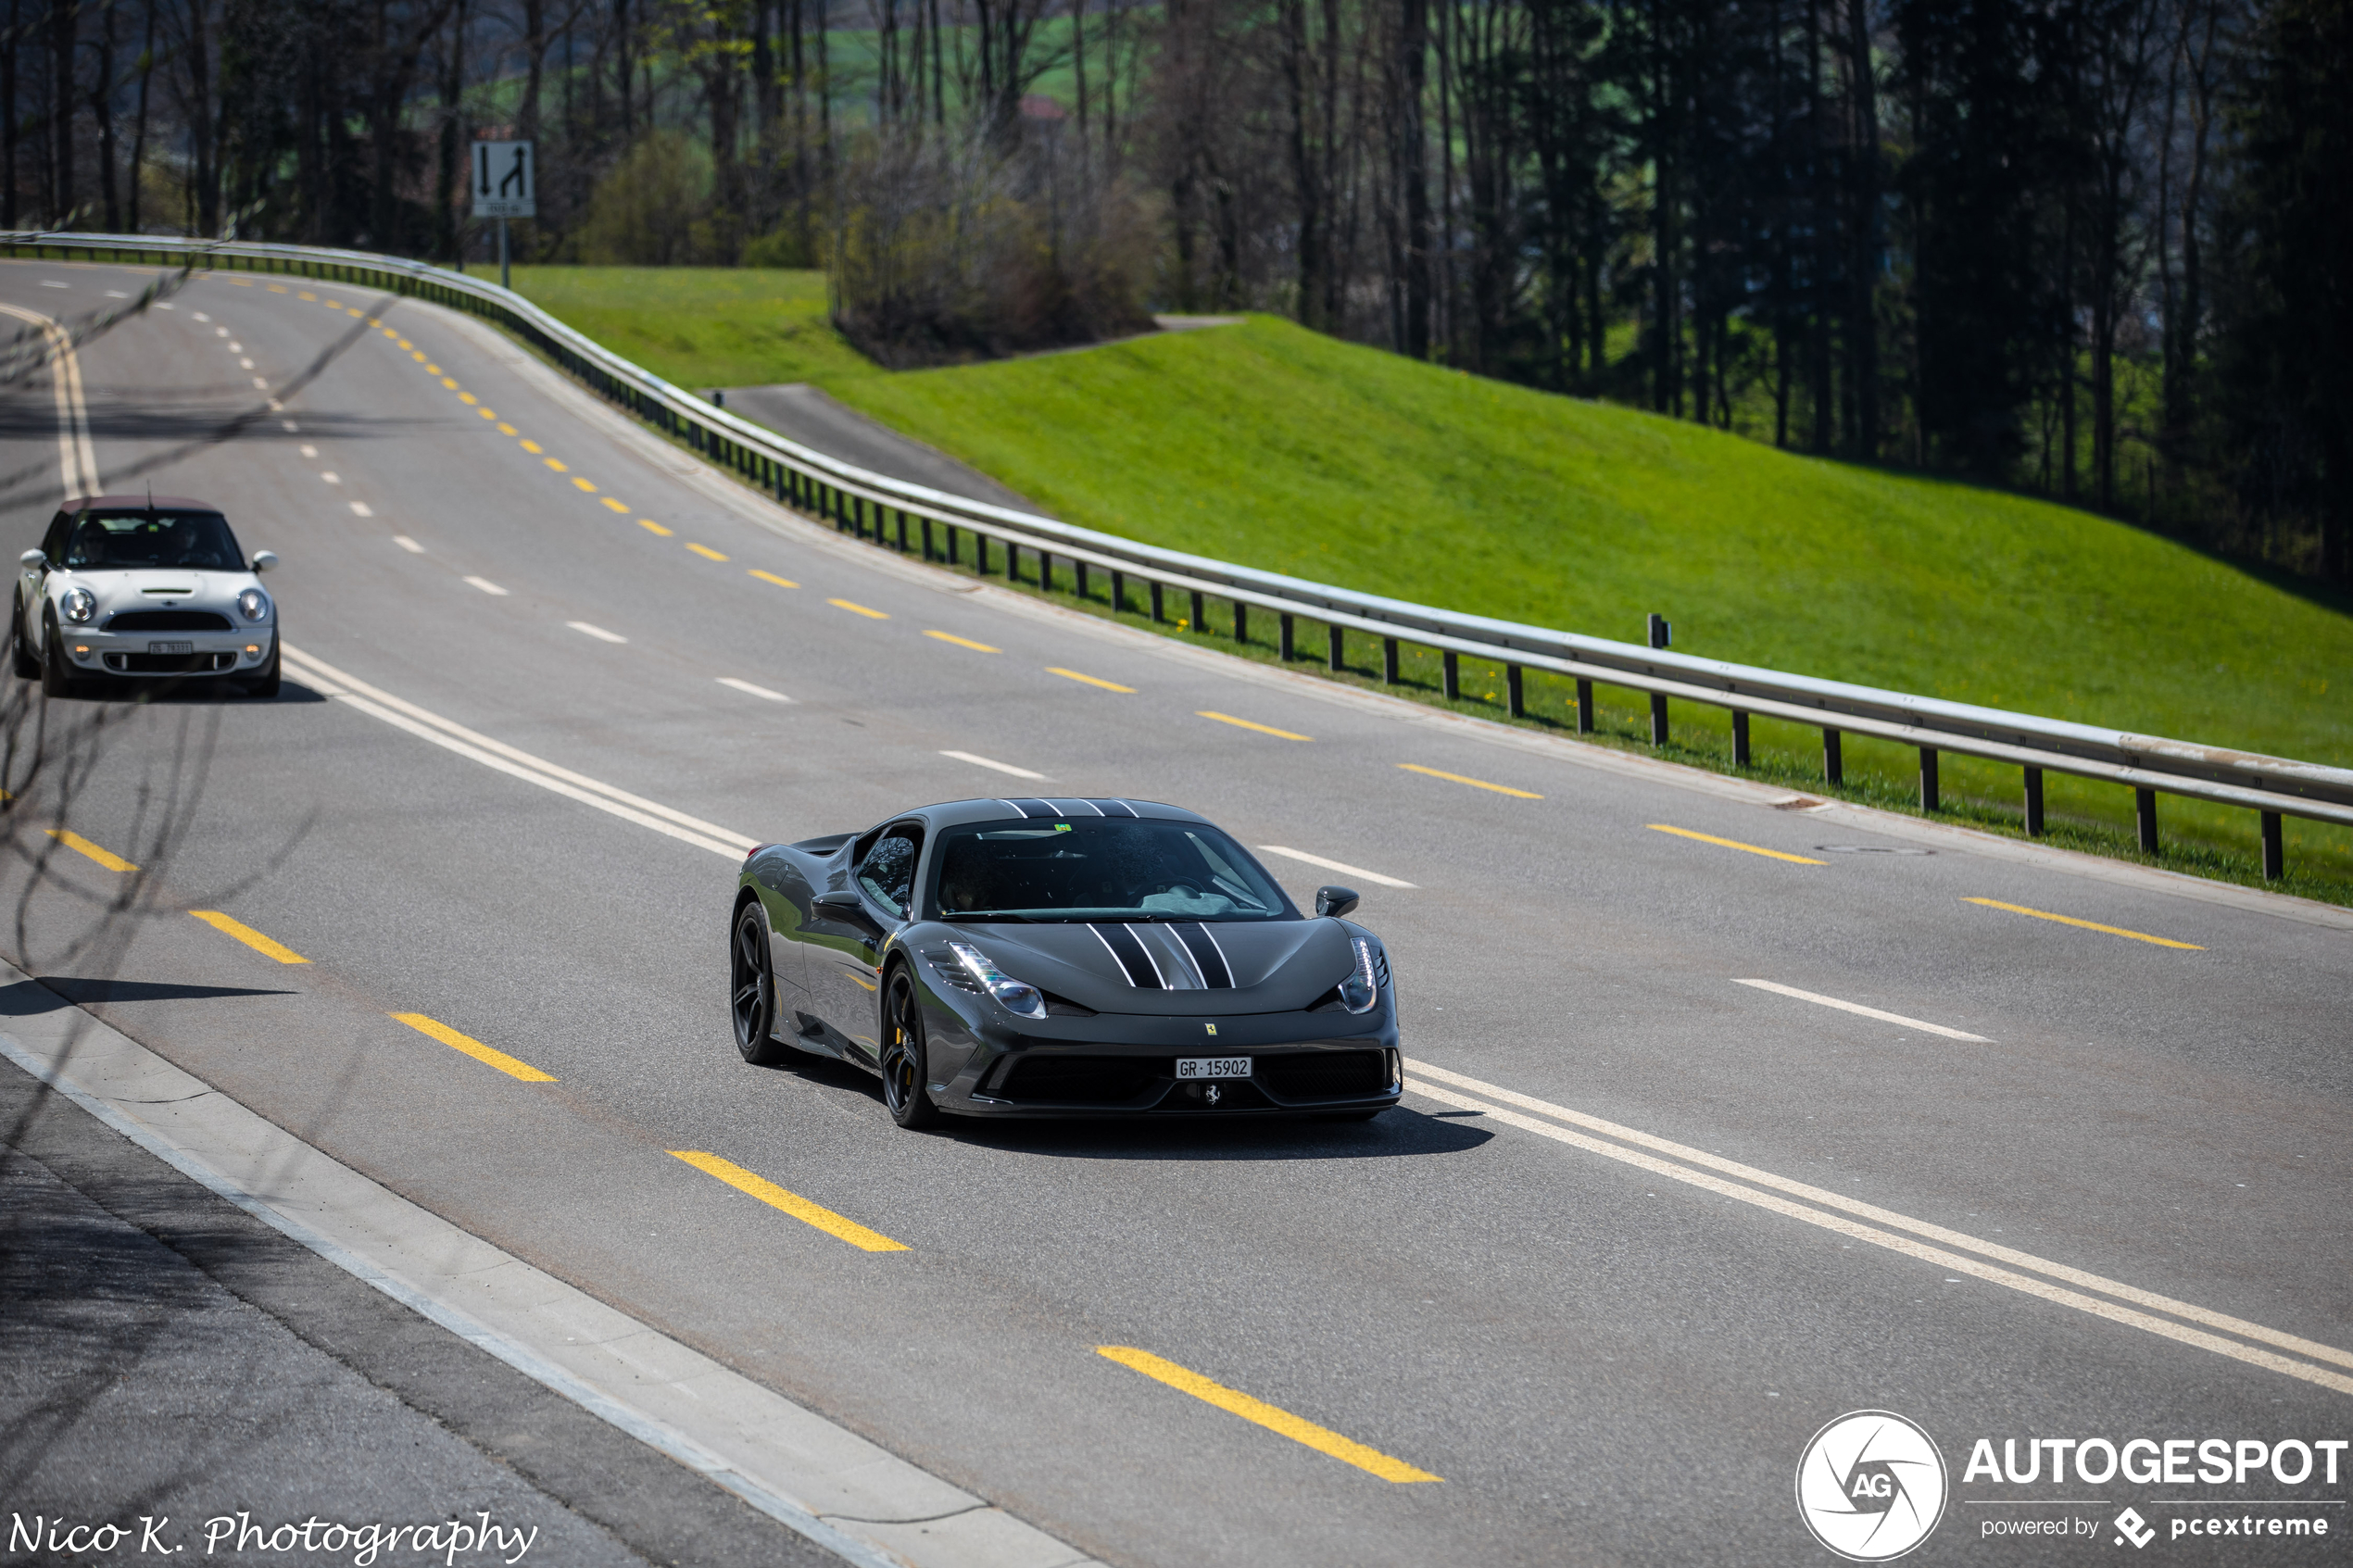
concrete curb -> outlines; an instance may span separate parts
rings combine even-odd
[[[856,1568],[1094,1568],[1085,1554],[415,1205],[322,1153],[82,1010],[64,1005],[0,1035],[0,1053],[122,1135],[274,1229],[571,1401],[698,1473]],[[0,985],[34,982],[11,965],[0,962]]]

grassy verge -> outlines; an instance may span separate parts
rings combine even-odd
[[[1638,641],[1646,611],[1667,614],[1682,651],[2108,726],[2345,765],[2353,762],[2353,603],[2216,560],[2130,527],[2046,502],[1936,479],[1793,456],[1690,424],[1489,382],[1326,339],[1275,319],[995,365],[887,375],[826,329],[815,274],[544,269],[517,282],[556,313],[685,386],[803,379],[991,474],[1072,521],[1159,544],[1404,598]],[[2252,813],[2166,799],[2162,864],[2233,880],[2256,878]],[[2056,836],[2134,859],[2127,791],[2053,776],[2048,805]],[[2291,890],[2353,903],[2353,833],[2289,821]],[[1943,814],[1997,827],[2017,824],[2017,770],[1947,757]],[[1916,759],[1900,747],[1848,738],[1846,796],[1889,805],[1911,799]],[[1822,795],[1816,734],[1758,721],[1754,771]],[[1672,756],[1730,771],[1727,717],[1676,704]],[[1646,699],[1604,689],[1603,743],[1647,746]],[[1530,675],[1529,722],[1561,727],[1574,714],[1567,684]],[[1436,656],[1406,654],[1408,693],[1437,700]],[[1351,643],[1352,679],[1378,679],[1378,649]],[[1485,691],[1466,665],[1465,706],[1491,715]]]

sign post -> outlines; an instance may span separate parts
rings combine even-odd
[[[472,216],[477,219],[495,219],[498,220],[500,286],[510,287],[509,220],[535,217],[535,164],[533,143],[515,141],[481,141],[473,144],[472,185]]]

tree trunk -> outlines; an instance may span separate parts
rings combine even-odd
[[[51,9],[52,94],[52,226],[71,226],[76,190],[72,140],[75,99],[74,70],[80,6],[53,1]]]
[[[144,37],[139,63],[139,82],[129,177],[127,231],[135,234],[142,232],[141,198],[149,114],[150,91],[155,57],[156,16],[161,0],[150,0],[145,8]],[[8,174],[9,210],[0,223],[14,226],[14,197],[13,135],[6,155],[10,167]],[[13,102],[0,102],[0,113],[13,114]],[[13,92],[1,95],[12,101]]]
[[[1870,31],[1870,0],[1848,0],[1854,199],[1847,332],[1850,396],[1853,412],[1852,450],[1856,460],[1870,461],[1878,456],[1879,424],[1875,298],[1880,259],[1879,168],[1880,143]]]
[[[1429,41],[1427,0],[1402,0],[1400,44],[1402,83],[1398,107],[1403,182],[1404,284],[1403,352],[1413,358],[1428,360],[1430,349],[1430,288],[1431,212],[1428,179],[1428,149],[1424,115]]]

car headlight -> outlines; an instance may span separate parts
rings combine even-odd
[[[1347,1012],[1358,1014],[1371,1010],[1379,997],[1374,950],[1370,942],[1364,937],[1353,937],[1351,943],[1355,960],[1355,968],[1339,988],[1340,1001]]]
[[[250,621],[260,621],[268,617],[271,608],[271,603],[268,596],[258,587],[249,587],[241,593],[236,601],[239,611]]]
[[[71,622],[83,623],[91,620],[96,608],[96,598],[90,590],[78,586],[67,590],[60,599],[60,609],[66,619]]]
[[[975,947],[963,942],[951,942],[948,945],[962,966],[1001,1005],[1015,1014],[1035,1019],[1043,1019],[1047,1013],[1045,998],[1038,988],[1007,975]]]

